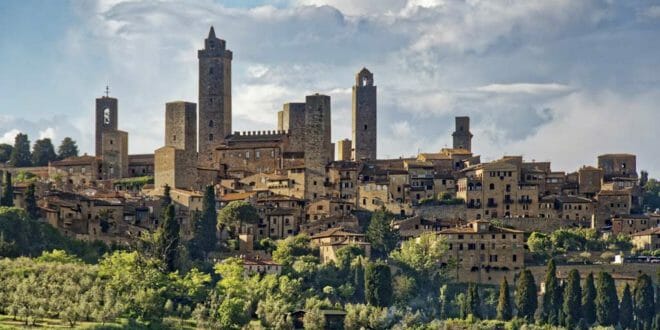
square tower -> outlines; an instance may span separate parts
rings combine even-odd
[[[352,156],[354,161],[371,160],[375,160],[377,156],[377,89],[374,85],[373,74],[364,67],[356,76],[355,86],[353,86],[352,103]]]
[[[304,152],[305,118],[305,103],[285,103],[282,110],[278,112],[278,130],[288,131],[289,137],[289,151],[296,152]]]
[[[198,127],[199,137],[198,139],[200,164],[211,167],[215,147],[224,142],[225,137],[232,132],[231,72],[232,52],[226,48],[226,41],[216,37],[213,26],[211,27],[208,37],[205,41],[205,48],[198,51],[199,69],[199,122]]]
[[[128,133],[124,131],[116,130],[103,133],[102,136],[102,177],[107,180],[120,179],[128,176]]]
[[[452,135],[453,139],[453,149],[465,149],[471,152],[471,140],[473,136],[470,131],[470,118],[466,116],[460,117],[455,117],[455,131]]]
[[[304,146],[305,184],[305,198],[311,200],[315,199],[324,195],[325,168],[327,164],[333,160],[333,154],[331,138],[331,109],[330,96],[322,95],[318,94],[306,96],[305,118],[304,133],[305,131]]]
[[[197,148],[197,131],[196,127],[197,123],[196,107],[195,103],[181,101],[171,102],[166,104],[165,123],[165,145],[174,147],[177,149],[196,152]]]
[[[342,139],[344,140],[339,140],[336,145],[337,147],[337,160],[344,161],[350,161],[352,156],[352,141],[349,139]]]
[[[115,131],[118,129],[118,100],[115,98],[104,96],[100,98],[96,98],[95,115],[95,154],[98,158],[103,155],[102,145],[103,133]]]

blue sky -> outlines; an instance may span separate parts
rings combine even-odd
[[[419,150],[432,152],[450,144],[454,115],[472,116],[473,147],[485,161],[516,153],[540,161],[553,160],[553,170],[573,171],[583,164],[594,165],[599,153],[626,152],[638,154],[638,169],[648,169],[652,176],[660,176],[660,155],[657,151],[660,91],[660,3],[656,1],[508,1],[394,0],[166,1],[89,0],[85,1],[0,1],[0,142],[11,142],[18,131],[27,132],[32,140],[49,136],[58,142],[67,135],[77,140],[83,151],[92,151],[94,101],[110,83],[111,94],[119,99],[120,128],[128,132],[131,153],[151,152],[163,144],[164,103],[174,100],[197,101],[197,53],[211,24],[234,53],[233,70],[234,130],[274,129],[281,103],[304,100],[306,94],[321,92],[332,96],[334,140],[350,137],[350,91],[354,74],[365,65],[374,73],[379,95],[379,157],[394,157],[414,154]]]

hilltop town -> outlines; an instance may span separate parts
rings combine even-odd
[[[35,219],[54,228],[63,236],[76,241],[97,242],[120,249],[132,250],[155,233],[162,233],[170,215],[178,226],[176,244],[184,246],[190,258],[201,262],[238,261],[246,274],[281,275],[291,270],[293,263],[278,257],[276,247],[304,236],[321,264],[338,265],[345,261],[346,250],[371,260],[380,259],[405,270],[395,262],[403,258],[398,250],[430,236],[443,242],[445,251],[434,262],[450,283],[472,283],[478,285],[499,285],[505,278],[511,283],[525,270],[530,270],[540,284],[549,259],[557,262],[557,277],[566,281],[570,269],[578,268],[583,275],[605,271],[613,275],[620,290],[628,283],[633,286],[639,274],[656,275],[660,254],[660,214],[654,201],[644,197],[659,193],[649,190],[649,174],[637,168],[636,155],[626,153],[594,154],[594,162],[575,169],[555,169],[550,162],[533,162],[518,155],[504,155],[499,159],[485,163],[473,148],[470,118],[456,114],[452,148],[419,152],[416,157],[378,159],[378,104],[377,73],[358,67],[352,91],[352,136],[332,142],[332,102],[330,96],[319,94],[301,95],[273,115],[273,130],[237,131],[232,130],[232,52],[211,28],[198,54],[198,101],[171,101],[164,105],[165,128],[149,128],[163,132],[163,144],[151,154],[128,154],[131,132],[122,131],[118,124],[122,112],[118,99],[107,94],[96,99],[92,115],[95,122],[94,155],[71,153],[36,166],[18,162],[21,145],[29,144],[25,135],[17,137],[11,160],[0,166],[2,204],[25,209]],[[163,258],[169,270],[183,269],[180,255]],[[12,237],[3,236],[2,243],[11,242]],[[336,316],[325,314],[328,322]],[[540,295],[548,289],[541,285]]]

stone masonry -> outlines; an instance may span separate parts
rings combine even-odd
[[[198,51],[199,67],[199,122],[198,126],[199,138],[199,159],[201,165],[211,167],[213,160],[213,152],[216,146],[223,142],[226,136],[232,132],[232,110],[231,87],[231,63],[233,56],[232,52],[226,48],[226,41],[216,37],[213,27],[211,27],[208,37],[205,41],[205,48]]]
[[[453,138],[453,149],[465,149],[471,152],[471,140],[473,136],[470,131],[470,118],[466,116],[461,117],[455,117],[455,132],[452,134]]]
[[[315,199],[324,195],[324,190],[325,170],[327,165],[332,159],[333,152],[331,138],[331,111],[330,96],[322,95],[318,94],[306,96],[305,131],[305,139],[304,143],[305,149],[304,158],[305,170],[305,198],[309,200]]]
[[[353,160],[357,161],[368,160],[375,160],[377,155],[377,89],[374,85],[373,74],[364,67],[356,76],[356,81],[353,87],[352,102],[352,131],[353,153]]]

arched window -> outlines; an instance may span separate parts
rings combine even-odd
[[[494,190],[495,188],[494,184],[492,182],[489,186],[490,191],[491,190]]]
[[[104,124],[109,126],[111,119],[110,109],[108,108],[107,107],[104,111],[103,115],[104,117]]]

